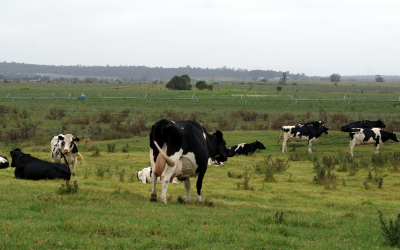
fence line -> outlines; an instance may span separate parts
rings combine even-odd
[[[15,99],[40,99],[56,101],[60,99],[65,99],[70,101],[79,100],[85,101],[89,99],[96,99],[101,101],[105,101],[107,99],[133,99],[149,101],[154,100],[190,100],[193,102],[214,100],[229,101],[238,101],[242,102],[253,101],[289,101],[295,104],[299,101],[332,101],[343,102],[348,105],[351,102],[400,102],[400,96],[398,100],[374,100],[376,99],[369,100],[365,100],[349,99],[349,96],[345,95],[343,99],[299,99],[294,95],[289,99],[281,99],[259,98],[248,98],[245,94],[237,98],[200,98],[195,94],[190,98],[163,97],[153,97],[148,93],[143,97],[133,97],[129,96],[119,97],[105,97],[103,93],[100,93],[98,97],[89,97],[85,94],[75,98],[73,94],[69,94],[68,97],[60,97],[54,92],[51,97],[15,97],[10,93],[5,97],[0,97],[0,99],[6,99],[12,101]]]

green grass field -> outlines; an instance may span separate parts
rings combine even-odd
[[[276,130],[249,131],[239,128],[257,122],[266,124],[270,120],[277,120],[285,113],[294,114],[293,122],[300,120],[307,120],[306,113],[311,112],[310,119],[320,119],[322,106],[326,112],[328,128],[333,123],[332,115],[340,112],[351,118],[383,119],[387,121],[396,121],[399,107],[393,103],[366,103],[300,102],[293,104],[289,102],[235,101],[212,101],[195,103],[182,101],[107,100],[103,102],[95,100],[82,101],[20,100],[0,100],[0,105],[10,107],[10,112],[2,115],[7,122],[5,127],[1,124],[1,155],[9,156],[9,151],[15,146],[21,147],[24,152],[44,160],[50,160],[50,139],[60,132],[60,127],[75,116],[92,115],[89,125],[71,124],[66,125],[66,133],[73,131],[83,140],[79,142],[79,148],[86,162],[78,164],[76,177],[79,188],[77,194],[61,195],[57,193],[64,181],[27,181],[14,179],[13,169],[0,169],[0,218],[1,228],[0,249],[357,249],[392,249],[382,237],[377,211],[382,210],[386,220],[398,218],[400,203],[399,198],[400,174],[387,164],[375,174],[384,181],[381,189],[375,182],[368,182],[369,190],[364,187],[369,170],[375,176],[372,165],[357,170],[352,177],[348,171],[344,172],[333,171],[337,178],[336,184],[328,188],[312,180],[316,174],[311,161],[290,161],[290,167],[285,171],[273,174],[277,182],[264,182],[264,176],[254,170],[253,165],[271,155],[273,159],[289,157],[295,143],[290,143],[288,147],[289,154],[281,154],[281,144],[275,144],[280,132]],[[97,117],[93,116],[107,109],[113,114],[119,114],[127,108],[131,111],[122,124],[145,116],[147,127],[165,115],[167,109],[186,114],[188,120],[193,112],[213,129],[218,126],[218,116],[237,122],[237,131],[222,131],[228,146],[259,140],[268,147],[252,156],[241,156],[230,158],[222,167],[209,166],[203,182],[202,194],[203,202],[186,204],[178,202],[178,196],[185,197],[184,183],[170,184],[168,190],[168,204],[149,203],[151,186],[138,183],[136,176],[137,171],[149,166],[149,152],[147,132],[143,131],[140,136],[115,140],[91,140],[88,130],[95,124],[106,129],[113,124],[97,123]],[[144,96],[148,91],[153,96],[180,97],[191,97],[191,93],[208,96],[218,96],[218,92],[227,92],[223,97],[235,95],[226,90],[211,92],[193,91],[189,93],[158,90],[154,86],[104,85],[72,85],[54,86],[44,83],[26,90],[30,82],[0,87],[0,97],[11,93],[15,96],[51,96],[52,92],[65,97],[71,92],[79,94],[84,91],[90,97],[110,89],[108,96]],[[312,147],[316,155],[337,157],[339,151],[346,152],[348,147],[347,134],[331,130],[328,135],[323,135]],[[4,140],[8,131],[15,129],[16,120],[37,122],[37,135],[31,139]],[[232,117],[230,113],[241,109],[269,114],[268,120],[244,121],[239,117]],[[301,87],[309,89],[296,91],[296,95],[314,97],[322,94],[323,82],[313,86],[300,84],[289,88]],[[354,148],[355,160],[370,159],[374,152],[373,145]],[[51,107],[58,107],[66,110],[66,116],[60,120],[45,119]],[[400,151],[400,144],[390,141],[380,147],[381,155]],[[292,92],[273,92],[274,85],[253,88],[262,88],[259,93],[290,97]],[[244,178],[229,177],[228,172],[235,176],[242,174],[247,166],[251,175],[248,191],[243,188]],[[339,92],[326,92],[327,98],[342,96],[349,93],[344,82]],[[19,115],[25,108],[30,114],[29,118],[13,118],[11,109],[17,107]],[[387,86],[377,87],[365,82],[355,86],[350,87],[369,86],[372,91],[399,88]],[[296,152],[306,152],[306,142],[296,144]],[[117,153],[107,153],[107,146],[111,143],[116,143]],[[394,93],[381,93],[378,97],[382,99],[396,98]],[[276,222],[273,215],[278,212],[283,212],[283,223]],[[109,168],[102,178],[97,175],[101,167]],[[191,197],[195,197],[195,179],[192,179]],[[92,156],[94,147],[100,148],[100,156]],[[128,152],[122,152],[122,148],[128,144]],[[159,197],[162,186],[157,185]],[[122,180],[121,169],[125,170]]]

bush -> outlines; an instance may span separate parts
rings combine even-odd
[[[68,194],[72,194],[77,193],[77,192],[79,188],[77,182],[75,181],[73,186],[72,187],[67,180],[66,183],[61,185],[61,186],[57,191],[58,194],[63,195]]]
[[[277,86],[277,91],[281,92],[280,91],[282,90],[282,86]]]
[[[65,115],[65,111],[64,109],[56,108],[50,108],[49,113],[50,114],[46,115],[46,119],[55,120],[57,120],[63,118],[66,114]]]
[[[173,90],[191,90],[192,86],[190,83],[191,80],[188,75],[184,75],[180,76],[175,76],[166,84],[166,88]]]
[[[382,234],[390,246],[396,246],[400,247],[400,213],[398,214],[397,215],[397,219],[394,223],[390,218],[389,223],[389,228],[383,218],[383,216],[382,212],[378,210],[379,216],[380,225],[381,225]]]
[[[115,147],[116,149],[116,143],[110,143],[108,144],[107,145],[107,152],[110,153],[115,153],[116,152]]]

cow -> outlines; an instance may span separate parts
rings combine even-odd
[[[163,119],[153,124],[150,134],[150,160],[153,174],[157,177],[161,176],[162,187],[161,198],[161,203],[167,204],[167,189],[171,178],[176,177],[180,180],[184,180],[186,192],[186,203],[191,201],[190,192],[190,177],[197,177],[197,195],[196,200],[201,203],[201,191],[203,179],[207,169],[208,158],[212,157],[223,162],[227,160],[225,141],[222,132],[217,130],[216,133],[209,134],[200,123],[189,121],[184,121],[174,122]],[[156,178],[153,178],[153,187],[150,201],[157,201]]]
[[[261,141],[256,140],[255,142],[249,144],[245,143],[239,144],[231,147],[230,150],[231,151],[233,155],[242,155],[242,154],[246,155],[246,156],[250,154],[251,155],[258,149],[263,150],[261,149],[266,149],[265,145],[260,142]]]
[[[381,120],[376,121],[372,121],[364,120],[365,121],[361,121],[353,122],[341,127],[341,131],[344,132],[350,132],[350,129],[355,128],[379,128],[383,129],[387,127],[386,126]]]
[[[58,136],[54,136],[51,142],[51,156],[52,162],[57,163],[64,163],[70,166],[71,164],[72,176],[74,182],[75,180],[75,171],[77,160],[78,155],[82,163],[83,159],[82,155],[78,152],[78,148],[76,142],[79,142],[79,138],[74,138],[73,134],[68,134],[64,135],[60,133]]]
[[[219,166],[223,165],[223,162],[221,162],[212,157],[211,156],[208,160],[208,163],[206,163],[210,166]]]
[[[282,146],[282,153],[288,152],[287,151],[287,143],[291,141],[301,142],[302,141],[308,141],[308,152],[312,154],[311,146],[312,148],[312,143],[314,143],[322,134],[323,133],[328,134],[329,129],[324,126],[320,127],[320,128],[313,126],[294,126],[296,127],[290,129],[284,133],[284,138]]]
[[[10,168],[9,167],[9,162],[7,158],[8,157],[2,156],[0,156],[0,169]]]
[[[147,184],[152,184],[153,182],[152,168],[151,167],[147,167],[138,172],[137,175],[138,180],[144,184],[149,183]],[[180,183],[180,182],[175,176],[171,181],[171,183]],[[157,177],[157,184],[161,184],[161,182],[160,177]]]
[[[379,128],[351,128],[349,134],[350,134],[349,153],[353,158],[353,152],[354,146],[370,144],[374,144],[375,148],[375,154],[378,154],[379,146],[381,144],[386,141],[390,139],[396,142],[399,142],[399,140],[395,133],[392,132],[392,133],[384,131]]]
[[[297,125],[298,127],[311,126],[317,127],[319,128],[323,126],[324,124],[324,122],[318,121],[312,121],[314,122],[302,123]],[[279,137],[277,141],[277,145],[279,142],[283,131],[284,132],[289,133],[292,128],[296,127],[297,126],[289,125],[285,125],[287,126],[282,126],[281,132]],[[284,135],[285,137],[285,134]]]
[[[69,168],[64,164],[50,162],[41,160],[31,156],[32,155],[23,153],[20,149],[17,148],[10,152],[12,159],[11,167],[15,167],[14,176],[18,179],[38,180],[47,179],[63,179],[69,181],[71,176],[71,172]]]

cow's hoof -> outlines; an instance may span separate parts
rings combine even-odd
[[[155,194],[151,194],[151,197],[150,202],[157,202],[157,195]]]

